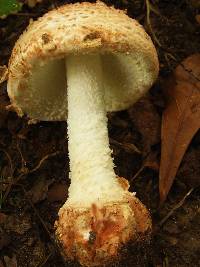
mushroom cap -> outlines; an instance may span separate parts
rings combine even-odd
[[[139,23],[135,20],[127,16],[123,11],[107,6],[101,2],[93,3],[83,2],[85,3],[67,4],[49,12],[35,22],[31,22],[27,29],[20,37],[16,43],[9,62],[8,93],[13,107],[19,115],[27,114],[31,119],[42,120],[67,120],[67,87],[65,65],[65,61],[68,55],[77,54],[97,53],[101,55],[103,73],[104,97],[107,111],[114,111],[126,109],[135,102],[150,88],[157,77],[159,67],[157,55],[155,48],[150,38]]]

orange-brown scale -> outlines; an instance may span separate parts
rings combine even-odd
[[[121,208],[120,203],[113,203],[113,206],[109,205],[105,205],[99,209],[96,204],[92,204],[91,208],[80,211],[80,210],[67,207],[61,211],[59,220],[56,224],[56,231],[57,237],[62,247],[62,251],[66,258],[73,260],[77,260],[84,266],[102,266],[107,264],[108,262],[112,262],[120,260],[120,252],[124,245],[128,244],[130,242],[137,244],[138,243],[144,243],[150,239],[151,227],[151,220],[148,211],[141,202],[134,197],[130,196],[128,198],[127,204],[131,207],[136,224],[136,226],[132,228],[128,225]],[[81,216],[85,218],[88,229],[91,229],[89,238],[85,239],[77,227],[76,222]],[[127,227],[129,231],[127,232]]]

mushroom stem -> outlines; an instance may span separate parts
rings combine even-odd
[[[117,181],[113,168],[114,167],[109,144],[107,125],[107,119],[104,101],[104,94],[102,68],[101,59],[99,55],[95,54],[89,55],[73,55],[66,58],[66,63],[68,94],[68,144],[70,163],[70,172],[71,184],[69,190],[69,197],[67,203],[80,206],[91,206],[91,204],[100,202],[101,204],[110,201],[118,201],[122,198],[123,192]]]

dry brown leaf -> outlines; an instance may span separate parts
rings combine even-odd
[[[11,240],[10,239],[10,238],[5,231],[0,228],[0,251],[4,248],[8,246],[9,245]]]
[[[47,198],[49,202],[62,201],[66,200],[67,198],[67,191],[68,193],[67,187],[66,185],[61,183],[57,183],[52,186],[51,187],[48,192],[47,194]]]
[[[22,214],[18,214],[10,215],[8,216],[4,225],[4,230],[5,228],[6,232],[13,232],[17,234],[22,235],[29,231],[31,229],[32,225],[32,223],[30,215],[25,213],[20,213]]]
[[[194,145],[194,148],[189,149],[186,154],[185,154],[180,167],[177,174],[177,178],[186,186],[195,188],[200,186],[200,149],[195,147],[195,143]]]
[[[46,199],[49,186],[53,183],[53,179],[48,180],[43,177],[39,177],[41,178],[38,178],[31,189],[31,190],[28,191],[27,194],[32,202],[33,203],[35,204]]]
[[[6,66],[4,65],[2,66],[0,66],[0,84],[7,80],[8,76],[8,70]]]
[[[144,161],[144,162],[141,167],[130,180],[130,183],[132,183],[141,173],[145,168],[148,168],[152,170],[157,171],[159,170],[159,164],[157,155],[158,153],[154,151],[155,152],[151,152]]]
[[[131,121],[133,122],[137,129],[140,133],[142,137],[143,148],[143,152],[144,154],[148,154],[151,150],[151,146],[156,144],[160,142],[160,128],[161,120],[155,108],[155,107],[151,101],[149,95],[147,95],[142,98],[131,108],[128,111]]]
[[[6,267],[17,267],[17,262],[16,255],[11,256],[13,257],[4,256],[4,262],[6,263]]]
[[[163,86],[165,92],[168,100],[167,106],[163,114],[161,135],[162,141],[161,156],[159,190],[160,192],[160,200],[162,204],[164,202],[171,187],[184,154],[191,140],[200,127],[200,54],[194,54],[183,61],[175,70],[172,76]]]
[[[195,17],[196,20],[199,25],[200,23],[200,14],[197,14]]]
[[[0,213],[0,225],[4,223],[6,221],[7,215],[1,212]]]

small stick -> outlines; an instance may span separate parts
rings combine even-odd
[[[181,200],[181,201],[176,204],[170,211],[160,222],[160,223],[158,224],[161,228],[165,222],[170,218],[168,217],[171,217],[173,213],[183,205],[187,197],[193,192],[194,188],[191,188],[187,193]]]
[[[36,171],[40,168],[44,161],[51,157],[55,156],[61,152],[59,151],[55,151],[57,152],[54,152],[50,154],[48,154],[41,159],[38,164],[39,165],[37,165],[32,169],[28,171],[28,174],[32,173]]]
[[[146,0],[146,4],[147,16],[147,24],[154,40],[158,45],[159,47],[163,47],[162,46],[160,42],[156,36],[154,32],[151,24],[150,15],[151,11],[154,11],[155,12],[154,8],[153,10],[149,1],[150,0]]]

